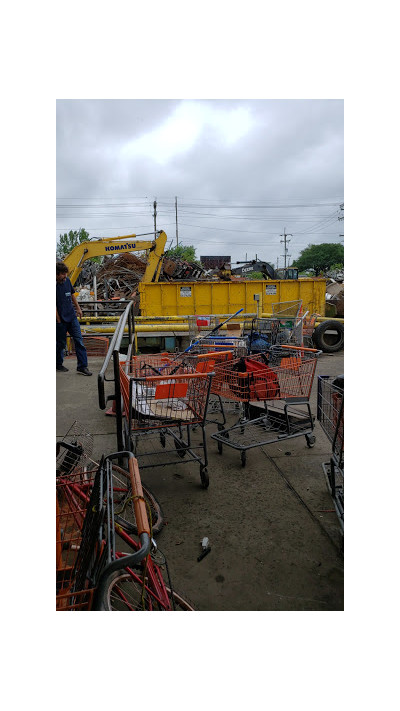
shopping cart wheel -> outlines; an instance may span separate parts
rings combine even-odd
[[[208,488],[209,484],[209,479],[207,471],[207,469],[204,465],[200,465],[200,470],[201,484],[204,489]]]
[[[181,445],[178,441],[174,439],[174,441],[178,456],[181,458],[184,458],[187,452],[187,449]]]
[[[223,446],[221,442],[219,441],[217,441],[218,453],[221,454],[222,454],[223,448]]]
[[[245,467],[246,465],[246,459],[247,459],[246,455],[246,451],[244,450],[242,450],[241,453],[241,463],[242,467]]]
[[[162,447],[165,448],[166,444],[166,441],[165,434],[161,432],[160,435],[160,442]]]
[[[307,445],[309,448],[313,448],[316,442],[316,437],[313,435],[306,434],[305,436],[307,444]]]

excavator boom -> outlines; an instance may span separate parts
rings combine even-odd
[[[85,241],[75,247],[63,260],[69,270],[69,278],[74,285],[82,269],[83,263],[88,259],[99,256],[110,255],[128,252],[141,251],[148,250],[148,257],[146,269],[143,277],[142,282],[146,283],[158,281],[161,269],[167,237],[165,231],[160,231],[155,240],[136,240],[136,234],[119,237]]]

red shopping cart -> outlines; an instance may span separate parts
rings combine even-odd
[[[207,488],[209,484],[207,469],[207,447],[204,429],[211,383],[213,374],[206,367],[202,373],[196,370],[199,361],[188,362],[186,359],[173,357],[168,360],[163,353],[161,356],[135,356],[129,361],[120,365],[120,382],[125,414],[124,423],[124,436],[125,448],[132,452],[138,458],[141,468],[179,464],[185,461],[199,463],[202,488]],[[192,441],[191,430],[195,424],[202,430],[202,439],[199,444]],[[166,448],[167,439],[174,446]]]
[[[314,418],[311,412],[309,401],[319,351],[312,349],[282,345],[272,347],[268,352],[249,357],[237,359],[229,363],[216,366],[212,386],[212,392],[226,399],[242,403],[243,409],[241,419],[232,426],[211,435],[218,445],[218,450],[221,454],[224,444],[240,451],[242,466],[246,464],[246,453],[248,449],[258,447],[288,438],[304,435],[308,446],[312,447],[315,443],[314,428]]]

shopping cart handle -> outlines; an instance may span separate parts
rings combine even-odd
[[[138,534],[146,533],[150,536],[150,529],[142,486],[137,459],[136,459],[131,452],[128,462],[129,474],[132,488],[134,509]]]
[[[291,345],[287,344],[281,344],[278,346],[272,346],[272,348],[286,348],[292,350],[299,350],[314,353],[322,353],[322,351],[318,351],[318,349],[307,348],[302,346]]]

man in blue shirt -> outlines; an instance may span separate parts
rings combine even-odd
[[[79,304],[73,292],[73,288],[68,276],[68,268],[63,262],[56,262],[56,371],[65,372],[69,371],[63,364],[64,353],[66,346],[67,332],[71,335],[74,341],[77,358],[77,372],[90,377],[92,374],[88,369],[87,353],[84,345],[79,323],[77,317],[82,318],[82,312]]]

